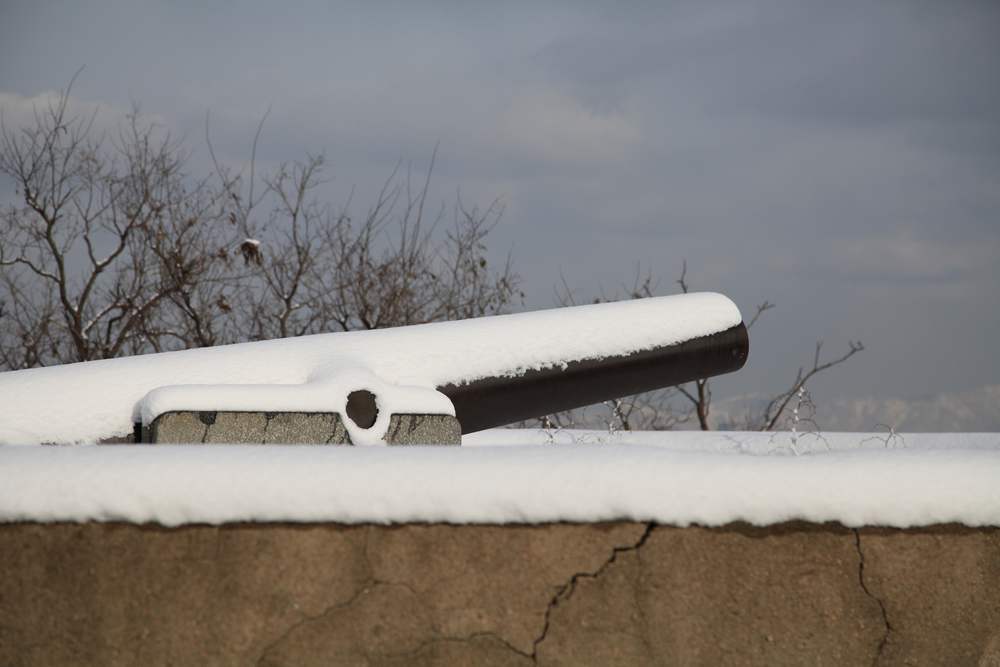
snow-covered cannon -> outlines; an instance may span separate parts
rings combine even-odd
[[[749,342],[746,326],[742,322],[721,331],[678,342],[627,353],[568,361],[560,365],[528,369],[516,375],[497,375],[459,384],[449,384],[438,388],[452,400],[463,434],[581,407],[591,404],[740,370],[747,358]]]
[[[0,373],[0,443],[63,443],[139,439],[157,442],[210,442],[399,444],[441,442],[459,443],[461,434],[739,369],[747,360],[748,336],[737,307],[721,294],[697,293],[359,332],[332,333]],[[165,420],[173,420],[172,435],[166,435]]]

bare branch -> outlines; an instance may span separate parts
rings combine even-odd
[[[688,293],[689,289],[686,281],[687,265],[686,260],[682,260],[682,270],[680,278],[676,282],[680,287],[683,293]]]
[[[765,431],[773,430],[791,400],[815,375],[847,361],[851,357],[865,349],[861,341],[848,341],[848,351],[839,357],[826,362],[821,362],[820,356],[822,347],[822,341],[816,343],[813,365],[808,371],[799,370],[791,387],[773,398],[764,410],[760,423],[760,430]]]
[[[774,308],[775,304],[770,303],[766,299],[763,303],[758,305],[754,314],[746,326],[748,330],[752,328],[762,314],[767,311]]]

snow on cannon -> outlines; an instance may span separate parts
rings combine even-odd
[[[460,444],[463,434],[740,369],[748,356],[748,335],[737,307],[723,294],[696,293],[359,332],[333,333],[105,360],[0,373],[0,443],[19,444],[103,442],[314,444]]]

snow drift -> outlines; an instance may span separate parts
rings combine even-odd
[[[955,522],[971,526],[1000,525],[1000,435],[970,435],[949,444],[950,435],[908,436],[906,448],[870,442],[871,449],[846,449],[872,434],[847,434],[821,453],[795,456],[783,448],[761,455],[725,445],[727,434],[658,433],[640,434],[636,441],[659,444],[547,445],[379,448],[300,446],[142,446],[0,447],[0,521],[120,521],[169,525],[236,522],[423,522],[486,523],[633,520],[679,525],[719,525],[739,520],[762,525],[798,519],[816,522],[836,521],[848,526],[875,525],[906,527]]]

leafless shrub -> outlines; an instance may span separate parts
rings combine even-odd
[[[426,215],[433,158],[417,190],[394,170],[366,215],[354,222],[350,200],[338,210],[316,196],[327,164],[322,155],[308,155],[260,176],[255,159],[264,121],[258,126],[247,165],[237,169],[217,159],[206,121],[206,139],[215,172],[198,179],[188,173],[188,154],[182,143],[145,120],[136,108],[112,137],[96,136],[94,116],[76,117],[68,109],[73,82],[26,127],[0,126],[0,175],[12,181],[18,200],[0,212],[0,365],[10,369],[329,331],[391,326],[498,313],[523,296],[509,259],[496,268],[488,263],[486,240],[504,212],[499,201],[481,209],[456,200],[447,225],[443,206]]]
[[[0,269],[3,273],[4,301],[10,304],[11,319],[5,324],[4,359],[10,368],[118,356],[144,349],[145,326],[164,305],[187,285],[201,281],[213,259],[188,243],[193,231],[209,223],[213,201],[205,182],[191,181],[184,173],[185,154],[180,144],[142,119],[136,108],[111,139],[93,136],[93,117],[83,118],[68,114],[69,89],[57,100],[36,112],[33,126],[22,128],[0,127],[0,173],[11,180],[22,203],[9,205],[0,218]],[[21,345],[11,345],[11,339],[20,339]]]

